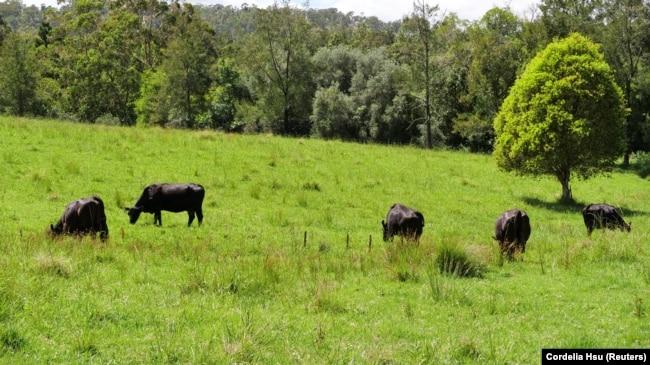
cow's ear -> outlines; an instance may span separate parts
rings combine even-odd
[[[50,230],[53,231],[54,231],[54,227],[51,223],[50,225]]]
[[[124,207],[124,210],[128,212],[131,208],[129,207]]]
[[[381,221],[383,227],[386,227],[385,221],[383,219],[382,222]]]

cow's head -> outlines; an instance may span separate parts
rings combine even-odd
[[[525,242],[520,242],[517,244],[517,248],[518,252],[523,253],[525,253],[526,247],[526,242],[524,241]]]
[[[630,232],[631,230],[631,222],[629,223],[624,223],[624,227],[625,231]]]
[[[63,228],[62,224],[58,223],[56,224],[58,225],[50,225],[50,234],[54,235],[58,235],[62,233],[63,232]]]
[[[139,218],[139,217],[142,212],[142,208],[138,207],[125,207],[124,209],[126,210],[129,216],[130,220],[130,224],[135,224]]]
[[[382,219],[382,223],[383,239],[385,242],[389,240],[388,225]]]

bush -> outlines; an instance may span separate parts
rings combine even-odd
[[[636,162],[633,165],[637,173],[641,178],[645,178],[650,176],[650,153],[641,151],[635,153],[635,158]]]

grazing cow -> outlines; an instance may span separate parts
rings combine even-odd
[[[615,207],[605,204],[590,204],[582,209],[583,218],[589,237],[595,228],[603,228],[614,229],[619,228],[623,231],[629,232],[631,229],[631,223],[626,223],[618,212]]]
[[[383,233],[383,237],[384,241],[392,240],[394,235],[396,235],[410,239],[414,239],[418,242],[423,230],[424,224],[424,218],[422,213],[401,204],[396,203],[392,205],[387,214],[386,221],[382,221]]]
[[[501,252],[507,256],[511,261],[514,257],[515,252],[525,253],[526,244],[531,233],[529,218],[525,211],[517,209],[513,209],[503,212],[498,218],[495,225],[495,235],[494,239],[498,241]]]
[[[58,222],[54,225],[50,225],[50,230],[53,235],[68,234],[89,234],[94,237],[96,232],[100,232],[100,240],[105,241],[108,236],[108,230],[104,206],[103,202],[99,196],[93,194],[93,196],[81,199],[71,202],[67,205],[63,214]]]
[[[189,184],[164,184],[152,184],[146,187],[134,206],[125,208],[129,215],[131,224],[135,224],[142,212],[154,214],[154,224],[158,224],[162,227],[161,212],[163,210],[173,212],[178,212],[187,211],[189,216],[188,227],[189,227],[197,214],[199,227],[203,221],[202,204],[205,194],[204,188],[200,185],[191,183]]]

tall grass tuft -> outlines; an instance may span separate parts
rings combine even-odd
[[[436,301],[445,301],[450,298],[453,293],[453,287],[451,283],[448,278],[441,275],[439,268],[436,265],[432,264],[427,267],[427,273],[428,285],[431,292],[432,298]]]
[[[40,255],[36,258],[38,269],[42,272],[50,275],[57,276],[63,278],[70,278],[73,272],[71,261],[69,259],[61,257],[56,257],[49,255]]]
[[[487,269],[485,265],[469,255],[464,249],[456,244],[448,243],[443,243],[438,250],[435,261],[440,273],[447,274],[459,277],[475,277],[482,278]]]
[[[19,332],[12,328],[7,328],[3,329],[0,329],[0,355],[8,351],[14,352],[22,349],[26,345],[27,341]]]

